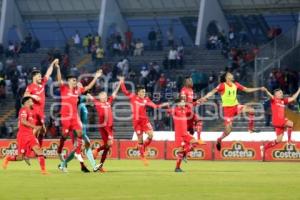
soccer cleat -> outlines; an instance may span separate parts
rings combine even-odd
[[[81,171],[85,173],[89,173],[90,172],[86,166],[82,166],[81,169]]]
[[[145,166],[149,166],[149,164],[148,160],[144,157],[141,158],[141,159],[144,165]]]
[[[179,173],[184,171],[180,168],[175,168],[175,172],[179,172]]]
[[[100,173],[103,166],[103,163],[99,163],[101,164],[98,164],[94,167],[93,172],[95,172],[100,171]]]
[[[102,167],[98,170],[103,173],[107,172],[107,170]]]
[[[257,133],[262,132],[258,129],[254,129],[250,130],[249,128],[248,132],[251,133]]]
[[[206,145],[206,143],[200,139],[196,141],[199,143],[197,144],[202,145]]]
[[[4,160],[3,158],[2,167],[3,169],[7,169],[8,163],[9,163],[8,156],[5,156]]]
[[[66,167],[61,166],[61,164],[59,164],[58,167],[59,170],[65,173],[69,172],[68,171]]]
[[[92,152],[94,160],[95,159],[96,159],[98,155],[99,151],[98,153],[97,149],[94,149]]]
[[[221,149],[221,141],[217,141],[216,147],[219,152]]]
[[[29,158],[25,156],[24,159],[25,163],[29,166],[31,166],[30,159]]]

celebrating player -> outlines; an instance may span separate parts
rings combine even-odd
[[[98,148],[93,150],[94,159],[95,158],[96,158],[100,151],[104,150],[103,151],[100,162],[97,166],[100,172],[105,172],[105,170],[103,167],[105,161],[107,156],[107,154],[110,150],[113,143],[113,115],[111,106],[113,102],[116,97],[120,87],[121,81],[121,79],[119,83],[117,86],[110,97],[108,98],[106,92],[100,92],[98,96],[98,100],[90,95],[88,95],[89,98],[93,100],[98,116],[99,124],[99,131],[101,135],[103,141],[103,145],[102,145]]]
[[[187,113],[187,114],[189,117],[187,121],[188,132],[192,135],[194,135],[195,129],[197,133],[197,137],[200,141],[201,138],[200,137],[202,130],[202,122],[196,114],[195,114],[193,109],[194,109],[193,101],[194,97],[193,86],[193,82],[191,77],[187,77],[185,79],[184,86],[182,89],[181,88],[180,95],[182,99],[184,95],[186,99],[187,106],[189,106],[189,110]]]
[[[300,93],[300,87],[298,90],[295,94],[291,97],[284,98],[283,93],[281,89],[277,89],[274,91],[274,95],[272,95],[265,87],[264,90],[271,100],[272,119],[272,123],[275,129],[275,130],[277,137],[274,141],[268,143],[263,146],[261,146],[261,154],[262,158],[266,150],[275,146],[280,142],[282,141],[284,130],[287,129],[288,141],[288,143],[291,143],[291,137],[293,126],[293,122],[287,118],[285,116],[285,105],[286,105],[296,100]]]
[[[78,97],[83,93],[89,90],[93,87],[97,80],[102,74],[102,70],[98,70],[95,75],[93,79],[87,86],[83,87],[78,84],[76,75],[70,73],[67,77],[67,83],[62,82],[62,78],[59,65],[57,63],[57,80],[59,84],[60,88],[61,96],[61,117],[62,131],[62,135],[58,149],[59,156],[62,161],[59,168],[63,171],[67,171],[66,169],[66,165],[72,158],[76,151],[79,152],[81,151],[82,141],[82,125],[79,117],[78,110]],[[65,141],[67,137],[70,133],[74,133],[76,136],[76,141],[73,149],[68,156],[65,161],[62,155],[62,151]],[[84,165],[82,165],[83,172],[87,172]]]
[[[150,98],[146,97],[146,91],[144,87],[137,87],[136,92],[136,94],[132,93],[131,93],[127,90],[125,84],[124,79],[125,78],[121,77],[121,86],[122,92],[130,99],[132,114],[133,112],[133,126],[134,130],[137,135],[138,139],[138,147],[140,154],[142,160],[145,166],[148,166],[148,162],[144,155],[146,147],[151,143],[153,136],[153,129],[149,120],[148,115],[147,117],[146,107],[159,108],[161,108],[169,105],[169,103],[163,103],[159,105],[157,105],[150,100]],[[148,138],[143,143],[143,133],[147,134]]]
[[[201,144],[202,144],[201,140],[196,140],[193,136],[189,134],[188,129],[188,125],[187,121],[189,120],[189,116],[187,115],[191,114],[190,110],[190,106],[186,101],[185,95],[180,95],[180,100],[173,109],[168,109],[168,113],[173,117],[174,126],[175,134],[175,141],[176,145],[178,148],[176,165],[175,172],[183,172],[181,168],[180,168],[182,160],[186,157],[189,152],[194,148]]]
[[[33,100],[34,104],[34,108],[38,114],[40,118],[40,120],[35,121],[35,125],[39,126],[44,123],[45,117],[44,111],[45,107],[45,86],[47,82],[53,71],[53,69],[54,65],[58,64],[59,60],[55,59],[50,65],[44,77],[42,77],[41,72],[38,70],[33,70],[32,73],[32,83],[28,85],[24,94],[24,96],[30,96]],[[44,126],[40,133],[37,133],[39,143],[42,148],[42,143],[43,137],[46,132],[46,131]]]
[[[45,160],[41,147],[40,147],[35,134],[36,134],[42,129],[43,125],[39,126],[35,125],[36,118],[37,114],[35,109],[32,108],[34,104],[33,99],[29,96],[27,96],[22,99],[22,103],[23,107],[21,108],[19,112],[18,123],[18,127],[19,129],[17,135],[18,156],[6,156],[3,161],[2,166],[5,170],[7,168],[9,161],[22,161],[25,157],[29,157],[29,156],[32,150],[36,155],[38,159],[41,169],[41,173],[43,174],[47,174],[47,172],[45,166]]]
[[[221,149],[221,143],[223,139],[231,133],[232,129],[233,118],[243,112],[244,113],[248,113],[249,120],[248,127],[248,132],[257,132],[259,131],[254,129],[254,109],[247,105],[240,105],[237,98],[237,91],[239,90],[248,93],[265,90],[263,87],[257,88],[249,88],[245,87],[234,81],[234,75],[229,72],[225,72],[221,77],[220,81],[221,83],[214,89],[197,101],[202,102],[207,101],[208,98],[212,96],[216,93],[219,92],[221,96],[223,110],[225,129],[223,133],[217,140],[216,148],[220,151]]]

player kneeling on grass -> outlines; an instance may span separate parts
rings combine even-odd
[[[182,160],[188,156],[186,155],[196,147],[202,144],[203,144],[201,140],[196,140],[193,136],[189,134],[188,130],[188,126],[187,122],[191,116],[186,115],[189,111],[189,107],[186,102],[184,96],[181,96],[179,101],[175,106],[174,108],[170,109],[168,109],[168,113],[173,117],[174,126],[175,134],[175,141],[176,145],[178,148],[176,165],[175,172],[183,172],[181,168],[180,168]]]
[[[116,97],[119,90],[121,81],[120,81],[111,96],[108,98],[106,92],[100,92],[97,99],[88,94],[88,98],[92,100],[96,109],[98,115],[99,125],[99,131],[104,144],[99,147],[99,148],[93,150],[93,155],[95,160],[100,151],[103,151],[102,154],[100,162],[96,167],[100,172],[104,172],[106,171],[103,167],[105,161],[108,153],[110,150],[113,143],[113,116],[112,109],[111,107],[113,102]]]
[[[274,141],[268,143],[263,146],[261,146],[261,154],[262,158],[266,150],[275,146],[282,141],[284,130],[287,129],[288,141],[289,144],[291,141],[291,135],[293,127],[293,122],[285,117],[285,105],[286,105],[296,100],[300,93],[300,87],[298,90],[295,94],[291,97],[284,98],[283,93],[281,89],[277,89],[274,91],[274,95],[272,95],[265,87],[264,90],[266,93],[271,99],[272,120],[272,123],[275,129],[275,130],[277,137]]]
[[[38,141],[35,134],[39,133],[43,126],[36,126],[35,123],[36,118],[37,114],[33,108],[33,101],[31,97],[27,96],[22,99],[22,104],[23,106],[19,112],[18,120],[18,124],[19,130],[17,134],[18,155],[16,156],[6,156],[3,161],[2,167],[5,169],[7,168],[9,161],[22,161],[25,157],[30,155],[31,151],[33,151],[36,155],[38,159],[41,169],[41,173],[43,174],[47,174],[47,172],[45,166],[45,159],[42,150],[39,145]]]

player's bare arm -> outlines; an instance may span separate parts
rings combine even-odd
[[[268,88],[263,87],[263,91],[267,94],[267,97],[268,95],[271,99],[275,97],[266,89]]]
[[[298,97],[300,93],[300,88],[298,88],[297,92],[291,97],[288,98],[288,101],[289,103],[295,101]]]
[[[87,91],[91,89],[95,84],[98,78],[102,76],[102,74],[103,74],[101,69],[97,70],[93,79],[85,88],[84,86],[84,91]]]
[[[263,90],[264,87],[252,88],[248,88],[246,87],[243,91],[247,93],[251,93],[259,91],[264,91],[264,88]]]
[[[119,82],[117,86],[114,91],[113,90],[112,97],[115,98],[116,97],[121,85],[122,81],[124,81],[124,76],[122,80],[122,78],[119,78]]]
[[[59,86],[63,85],[63,83],[60,67],[58,61],[55,65],[55,66],[57,69],[57,81],[59,85]]]
[[[59,59],[54,59],[53,61],[49,66],[44,77],[47,79],[49,79],[49,78],[51,75],[53,71],[55,64],[56,66],[59,62]]]
[[[202,103],[208,100],[208,98],[212,97],[214,95],[219,91],[217,90],[219,89],[215,88],[209,92],[203,97],[197,100],[197,103]]]

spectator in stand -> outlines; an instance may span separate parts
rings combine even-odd
[[[94,36],[94,42],[97,47],[101,45],[101,38],[98,33],[95,33]]]
[[[149,69],[148,71],[147,67],[144,66],[140,72],[141,76],[139,82],[140,85],[144,85],[146,88],[148,81]]]
[[[140,40],[142,39],[138,39],[135,45],[134,54],[134,56],[139,56],[143,55],[144,47],[144,45],[142,41]]]
[[[153,62],[153,68],[156,72],[156,73],[160,74],[161,70],[160,67],[157,62]]]
[[[73,41],[76,48],[79,49],[81,48],[81,40],[80,35],[78,30],[76,30],[75,35],[73,37]]]
[[[9,41],[8,44],[8,49],[6,55],[8,57],[13,57],[15,54],[15,46],[13,42],[11,41]]]
[[[236,47],[236,43],[237,37],[236,39],[236,34],[233,29],[234,28],[230,28],[229,33],[228,31],[228,36],[229,46],[232,47]]]
[[[84,49],[84,51],[85,53],[89,53],[89,37],[87,34],[83,39],[83,44],[82,45]]]
[[[156,33],[154,29],[155,28],[151,28],[150,32],[148,34],[148,38],[150,46],[150,50],[154,50],[155,48],[155,44],[157,37],[156,38]]]
[[[169,62],[170,69],[175,69],[177,67],[176,64],[178,53],[175,47],[172,47],[169,52],[168,58]]]
[[[184,65],[184,47],[182,46],[178,46],[177,51],[177,60],[178,66],[182,69],[184,68],[183,63]]]
[[[163,37],[162,33],[160,29],[158,29],[156,33],[156,49],[160,51],[163,50]]]
[[[132,42],[133,42],[132,38],[133,40],[133,33],[129,27],[128,29],[125,33],[125,45],[127,50],[129,50]]]
[[[96,58],[95,67],[100,66],[103,64],[104,53],[104,49],[103,49],[102,45],[101,45],[97,47],[96,52]]]
[[[117,41],[116,40],[113,44],[113,56],[121,56],[121,51],[122,47],[121,49],[121,43],[120,43]]]
[[[165,55],[165,56],[163,60],[162,64],[165,70],[169,69],[169,64],[168,55]]]
[[[218,38],[217,35],[213,34],[211,34],[210,36],[209,34],[207,45],[207,49],[210,49],[208,50],[212,49],[216,49],[217,47]]]
[[[168,46],[173,47],[175,43],[174,40],[173,29],[170,27],[167,32],[167,34]]]
[[[2,74],[0,74],[0,104],[1,106],[5,105],[6,93],[6,85],[5,76]]]
[[[120,60],[117,65],[119,73],[120,74],[125,77],[128,77],[129,67],[129,63],[127,59],[125,58],[121,60]]]

